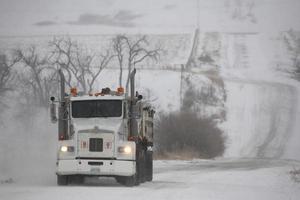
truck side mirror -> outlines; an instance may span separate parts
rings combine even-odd
[[[53,97],[51,97],[50,100],[51,100],[50,109],[50,115],[51,121],[52,123],[56,123],[58,119],[57,120],[56,109],[56,104],[54,102],[55,98]]]
[[[139,101],[143,99],[143,96],[141,95],[139,95],[137,96],[138,100]]]

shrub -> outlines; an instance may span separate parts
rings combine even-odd
[[[207,118],[202,118],[198,117],[196,113],[190,112],[177,112],[175,113],[165,114],[161,114],[158,119],[156,123],[155,139],[156,149],[156,153],[159,158],[163,155],[174,155],[170,157],[174,157],[177,154],[186,155],[192,153],[192,157],[205,158],[212,158],[217,156],[221,156],[225,150],[224,139],[222,132],[217,126],[213,119]]]

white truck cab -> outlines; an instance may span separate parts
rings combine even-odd
[[[51,107],[51,117],[53,122],[58,121],[59,132],[58,135],[57,168],[56,172],[58,185],[66,185],[73,182],[83,182],[85,176],[114,176],[119,183],[129,186],[137,185],[142,182],[152,180],[153,172],[152,150],[153,142],[153,119],[154,111],[149,104],[145,103],[140,96],[137,96],[128,98],[121,87],[116,91],[112,91],[108,88],[102,89],[101,93],[85,95],[79,95],[75,89],[71,89],[70,94],[66,95],[64,88],[64,76],[60,70],[61,80],[61,93],[61,101],[59,101],[58,120],[56,116],[55,98],[51,98],[52,102]]]

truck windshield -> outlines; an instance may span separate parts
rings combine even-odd
[[[120,100],[87,100],[85,101],[73,101],[72,104],[72,114],[73,118],[84,118],[103,117],[121,117],[122,115],[122,101]]]

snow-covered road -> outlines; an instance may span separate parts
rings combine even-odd
[[[291,179],[289,172],[295,168],[300,168],[300,162],[283,160],[251,159],[221,159],[219,160],[204,160],[182,161],[155,161],[155,170],[153,182],[144,183],[137,187],[129,188],[119,185],[113,178],[86,179],[84,185],[56,186],[55,179],[45,179],[42,183],[20,184],[13,183],[0,185],[0,199],[3,200],[42,200],[62,199],[66,200],[101,199],[191,199],[228,199],[232,200],[237,199],[270,199],[274,200],[291,199],[299,199],[300,193],[300,185]]]

